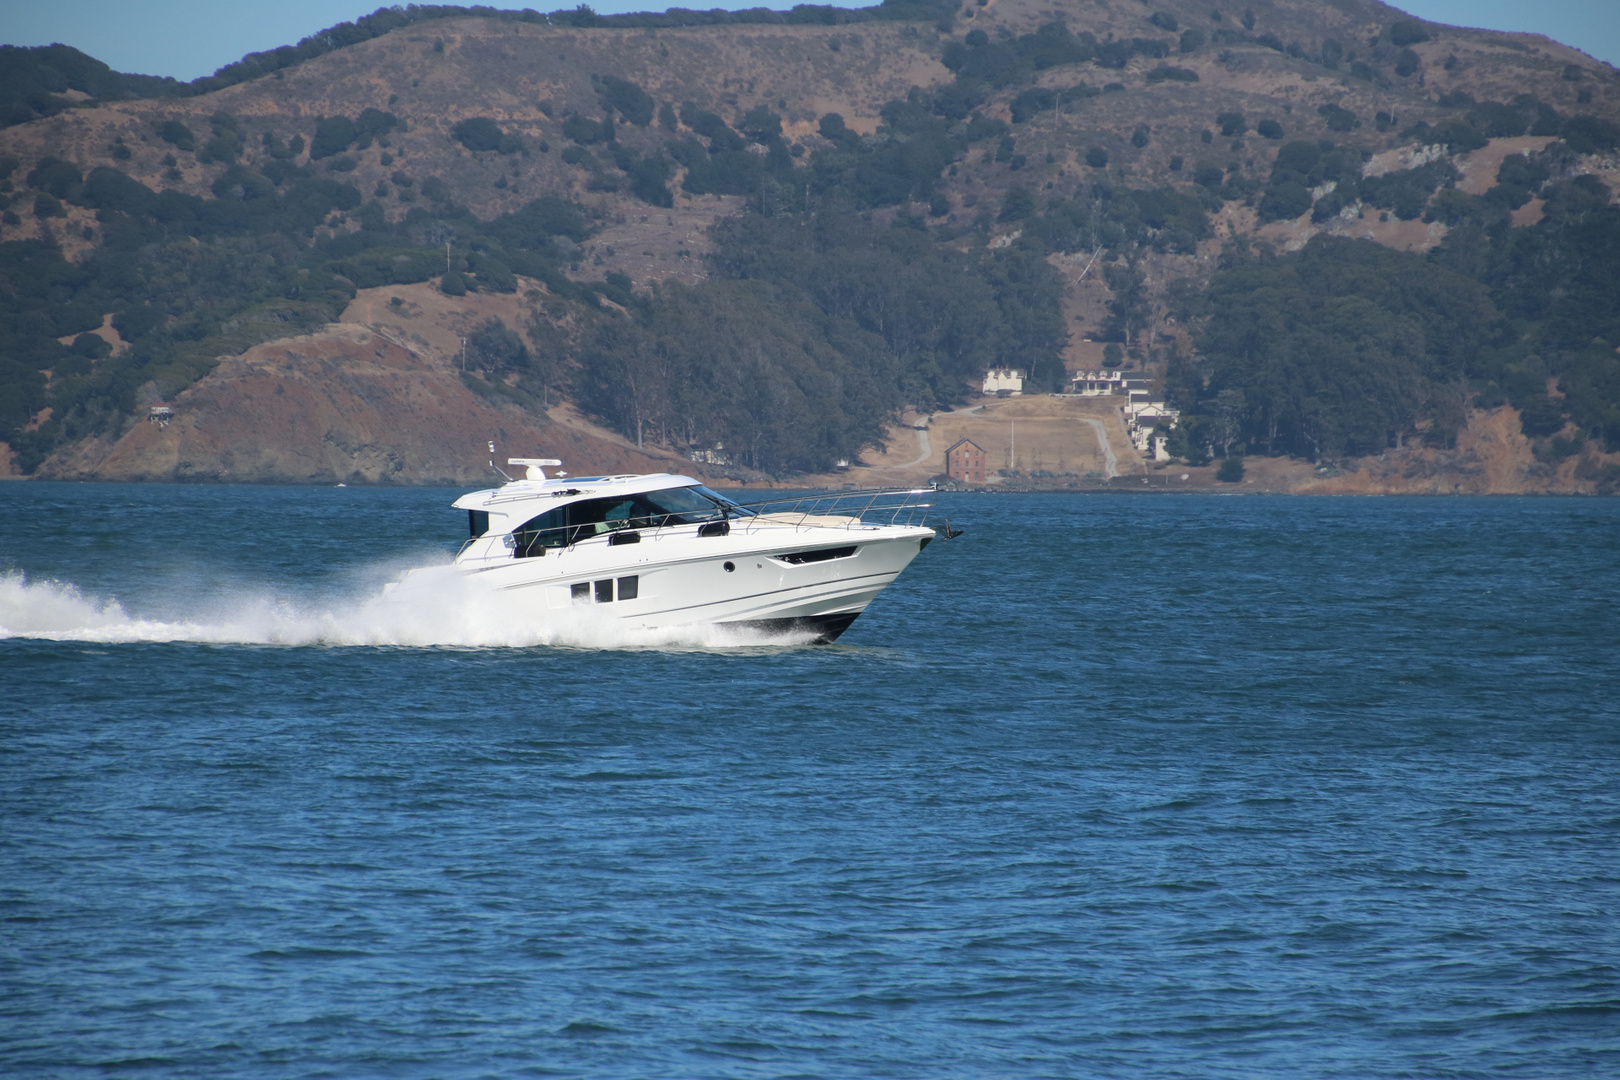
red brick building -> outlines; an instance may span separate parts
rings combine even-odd
[[[970,439],[962,439],[951,446],[945,453],[946,474],[951,480],[967,483],[985,483],[985,451]]]

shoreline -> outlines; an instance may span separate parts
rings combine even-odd
[[[1283,491],[1267,488],[1246,490],[1242,483],[1222,487],[1108,484],[1068,487],[1028,487],[992,486],[968,488],[939,487],[940,494],[983,496],[1026,495],[1091,495],[1176,497],[1193,496],[1244,497],[1325,498],[1611,498],[1618,494],[1582,491],[1536,490],[1509,492],[1454,491],[1450,492],[1317,490]],[[333,482],[205,479],[177,480],[78,478],[45,478],[22,475],[5,475],[0,481],[18,484],[119,485],[163,487],[239,487],[343,489],[406,489],[477,490],[477,482],[380,483],[363,480]],[[788,483],[759,485],[726,483],[695,477],[716,490],[801,492],[841,490],[841,486]],[[851,487],[842,490],[865,490]]]

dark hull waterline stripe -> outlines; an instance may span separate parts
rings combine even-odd
[[[802,633],[810,633],[814,635],[809,644],[831,644],[858,618],[860,613],[840,613],[827,615],[731,621],[715,624],[727,628],[737,628],[774,636]]]

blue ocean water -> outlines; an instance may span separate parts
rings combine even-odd
[[[445,490],[0,485],[0,1073],[23,1077],[1596,1077],[1620,1070],[1620,501],[941,495],[939,510],[967,533],[932,546],[834,647],[588,640],[526,645],[519,629],[448,616],[401,627],[369,599],[394,567],[448,555],[463,525]]]

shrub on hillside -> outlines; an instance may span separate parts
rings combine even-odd
[[[469,150],[476,152],[499,152],[504,154],[517,153],[522,143],[514,136],[504,133],[495,120],[485,117],[473,117],[458,122],[452,130],[453,137]],[[610,130],[612,121],[607,121]]]
[[[1197,73],[1189,69],[1162,64],[1147,73],[1146,80],[1149,84],[1167,81],[1175,81],[1188,83],[1199,82],[1199,77]]]
[[[1430,36],[1424,24],[1415,20],[1403,20],[1395,22],[1390,28],[1389,36],[1392,43],[1398,47],[1405,47],[1430,40]]]
[[[1346,109],[1336,103],[1330,103],[1318,107],[1318,114],[1324,118],[1330,130],[1341,132],[1347,132],[1359,126],[1359,120],[1354,112]]]
[[[321,117],[317,122],[314,136],[310,145],[310,158],[316,160],[337,155],[348,149],[358,138],[358,131],[353,120],[345,116]]]
[[[160,138],[183,151],[193,151],[195,147],[195,136],[185,124],[178,120],[171,119],[155,124],[156,131]]]
[[[652,122],[655,109],[654,99],[635,83],[612,75],[601,76],[597,92],[604,108],[610,112],[616,111],[628,123],[645,128]]]

